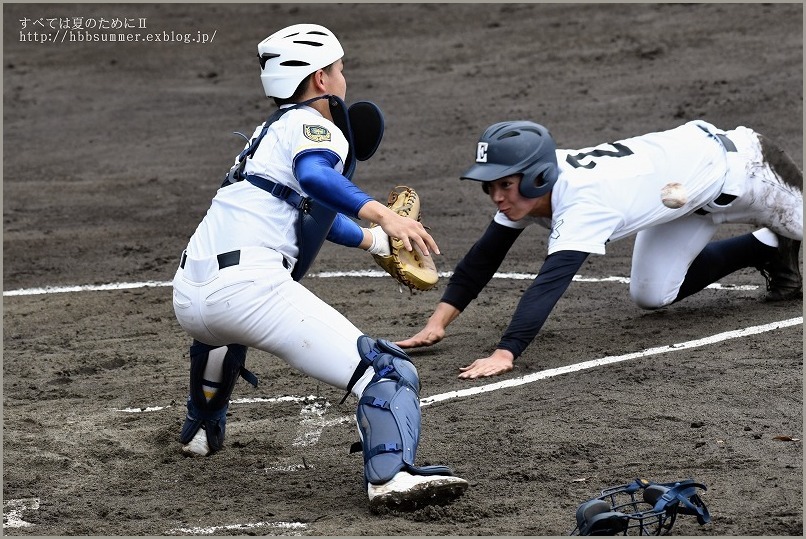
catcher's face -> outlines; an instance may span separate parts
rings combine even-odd
[[[325,92],[337,96],[343,100],[346,99],[346,80],[343,74],[344,63],[342,59],[339,59],[326,70],[324,71],[325,77],[324,82],[326,86]]]
[[[515,175],[507,176],[491,182],[484,182],[483,187],[499,210],[511,221],[517,221],[530,214],[537,216],[535,212],[539,209],[539,202],[549,195],[537,198],[527,198],[520,194],[519,185],[521,178],[520,174]]]

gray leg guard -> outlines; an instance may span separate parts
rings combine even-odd
[[[375,485],[387,483],[401,470],[416,475],[453,475],[450,469],[444,466],[415,467],[414,463],[420,435],[421,417],[419,398],[420,381],[415,367],[406,353],[396,345],[386,340],[374,340],[364,335],[358,338],[358,347],[362,360],[358,369],[362,372],[371,364],[375,371],[375,375],[365,389],[359,401],[356,417],[364,456],[366,481]]]
[[[180,434],[180,442],[186,444],[191,441],[200,428],[204,428],[211,453],[220,450],[223,445],[229,400],[239,376],[243,376],[248,382],[257,388],[257,378],[250,372],[245,369],[245,362],[247,347],[235,344],[228,345],[223,364],[223,378],[219,384],[203,379],[203,374],[208,361],[210,351],[216,348],[194,340],[190,348],[190,387],[187,402],[187,415]],[[202,389],[203,385],[218,388],[215,396],[208,402]]]

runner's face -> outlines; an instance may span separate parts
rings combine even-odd
[[[507,176],[494,181],[484,183],[483,186],[493,202],[502,213],[509,219],[513,221],[517,221],[521,219],[531,212],[535,204],[535,199],[526,198],[522,196],[519,190],[519,186],[521,175],[517,174],[515,175]]]

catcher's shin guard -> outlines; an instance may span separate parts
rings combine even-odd
[[[377,485],[387,483],[401,470],[414,475],[454,475],[447,466],[434,466],[418,467],[414,465],[419,439],[421,420],[419,397],[420,382],[417,371],[407,354],[395,344],[382,339],[374,340],[364,335],[358,338],[358,347],[362,360],[357,370],[363,372],[371,363],[375,374],[364,390],[358,404],[356,415],[365,465],[365,482]]]
[[[205,431],[210,454],[222,448],[225,434],[226,416],[231,395],[238,377],[243,376],[252,386],[257,387],[257,378],[245,368],[245,363],[247,347],[236,344],[228,344],[222,367],[222,380],[218,383],[203,379],[210,352],[216,348],[194,340],[190,348],[190,384],[187,402],[187,415],[180,434],[180,442],[187,445],[202,427]],[[203,389],[204,385],[218,388],[215,394],[208,402]]]

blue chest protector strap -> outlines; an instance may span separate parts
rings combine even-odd
[[[343,173],[350,180],[355,170],[356,160],[367,160],[372,156],[380,143],[384,129],[383,116],[377,106],[369,102],[358,102],[348,108],[341,98],[330,95],[324,95],[275,111],[266,121],[261,131],[240,154],[237,163],[232,167],[222,183],[222,187],[244,180],[292,205],[299,210],[297,235],[299,252],[296,263],[292,271],[292,278],[299,282],[307,272],[321,248],[336,218],[336,212],[310,197],[304,197],[289,187],[281,185],[259,176],[244,174],[246,160],[253,157],[260,143],[271,125],[289,111],[309,104],[320,99],[327,99],[333,121],[343,133],[349,144],[349,149]],[[354,137],[352,126],[354,122],[360,129],[357,137]]]

